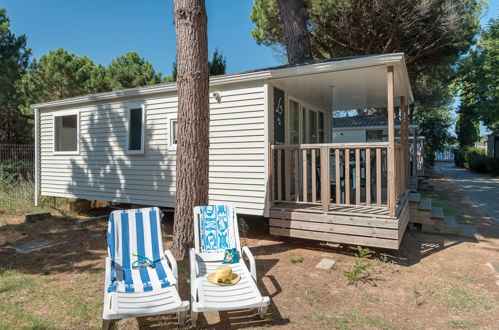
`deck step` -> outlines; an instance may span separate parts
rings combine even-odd
[[[430,218],[435,219],[439,219],[443,220],[445,216],[444,215],[443,209],[440,207],[432,207],[431,210],[430,214]]]
[[[432,227],[428,225],[423,229],[426,229],[426,232],[439,233],[447,234],[458,235],[460,231],[460,228],[457,222],[453,216],[445,216],[443,221],[441,222],[435,222]]]
[[[409,202],[419,203],[421,196],[419,193],[410,193],[408,199]]]
[[[431,211],[432,207],[431,204],[431,200],[426,200],[422,199],[421,201],[420,199],[418,206],[418,210],[429,211]]]

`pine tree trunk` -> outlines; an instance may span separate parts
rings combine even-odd
[[[310,36],[307,27],[308,14],[304,0],[278,0],[281,17],[284,26],[287,54],[289,64],[297,64],[312,60],[312,56]]]
[[[176,202],[173,238],[173,251],[178,259],[184,259],[193,241],[193,207],[208,204],[209,156],[209,84],[208,61],[207,28],[207,18],[204,0],[174,0],[174,23],[176,28],[177,48],[178,119],[178,128],[176,170]]]

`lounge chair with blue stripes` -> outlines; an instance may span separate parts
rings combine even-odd
[[[259,315],[263,318],[270,303],[269,297],[262,296],[257,286],[257,280],[255,259],[247,246],[241,247],[240,243],[237,216],[235,207],[227,205],[216,205],[214,206],[200,206],[194,208],[194,227],[195,247],[190,249],[191,303],[191,324],[195,327],[199,312],[236,310],[241,309],[258,308]],[[217,267],[222,265],[226,249],[237,249],[239,257],[238,262],[224,265],[231,267],[233,272],[240,275],[240,280],[235,284],[225,286],[214,284],[208,280],[207,275],[214,272]],[[242,259],[243,254],[247,256],[250,266],[250,271]]]
[[[177,313],[179,324],[183,324],[186,312],[189,308],[189,302],[181,300],[178,293],[178,277],[176,261],[170,251],[164,251],[163,248],[160,221],[163,215],[158,207],[114,211],[110,214],[107,237],[109,255],[106,259],[106,266],[103,313],[103,329],[107,329],[111,321],[131,317],[138,317],[162,314]]]

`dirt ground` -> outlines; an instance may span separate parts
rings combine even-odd
[[[491,270],[485,264],[489,262],[499,262],[499,226],[495,224],[479,209],[469,204],[460,191],[445,179],[433,179],[436,189],[451,196],[456,210],[467,220],[466,231],[469,237],[436,235],[407,231],[399,252],[376,250],[372,258],[361,262],[373,264],[360,280],[349,285],[344,272],[352,270],[356,261],[355,248],[298,239],[286,239],[269,236],[264,218],[246,218],[249,230],[242,243],[250,247],[257,260],[257,273],[262,294],[271,296],[271,306],[265,320],[260,320],[254,310],[200,314],[198,328],[225,329],[279,327],[285,329],[321,328],[356,329],[449,329],[454,328],[499,329],[499,287]],[[104,267],[106,253],[106,219],[77,226],[73,219],[61,216],[31,224],[24,224],[21,216],[13,217],[10,225],[0,227],[0,328],[98,328],[101,322]],[[121,320],[116,326],[121,329],[154,328],[176,328],[175,319],[172,315],[148,318]],[[42,238],[49,238],[66,241],[64,245],[24,255],[17,254],[5,246]],[[183,261],[180,265],[181,298],[189,300],[188,263]],[[166,248],[171,244],[172,214],[167,212],[164,223],[165,241]],[[324,257],[338,261],[332,271],[316,270],[315,265]],[[100,214],[110,210],[94,210]]]

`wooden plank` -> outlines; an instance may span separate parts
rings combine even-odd
[[[341,204],[341,186],[340,167],[340,149],[335,149],[335,165],[336,189],[336,202],[337,204]]]
[[[382,199],[382,177],[381,175],[382,153],[380,148],[377,148],[376,151],[376,203],[377,205],[381,205]]]
[[[272,149],[276,150],[297,149],[318,149],[322,147],[329,147],[330,149],[361,148],[373,148],[388,147],[390,143],[386,142],[370,142],[366,143],[331,143],[309,144],[299,144],[277,145],[272,145]]]
[[[299,152],[300,151],[296,150],[294,152],[294,187],[295,201],[299,201],[300,200],[299,187]]]
[[[321,174],[321,202],[323,211],[327,212],[329,208],[330,200],[330,183],[329,166],[330,160],[329,151],[329,147],[321,147],[320,150]]]
[[[395,147],[394,124],[394,65],[387,66],[387,99],[388,121],[388,143],[389,143],[387,159],[388,195],[388,204],[390,215],[395,215],[395,192],[396,188],[395,157]]]
[[[361,162],[360,151],[361,151],[359,148],[355,149],[355,158],[356,178],[356,205],[360,205],[361,201],[361,174],[360,170],[361,168],[360,164]]]
[[[345,149],[345,176],[345,203],[343,204],[349,205],[350,203],[350,149]]]
[[[317,202],[317,190],[316,171],[316,149],[312,149],[311,152],[311,172],[312,198],[312,202]]]
[[[271,144],[269,144],[269,150],[268,148],[269,156],[269,169],[268,173],[269,191],[269,200],[271,206],[274,199],[274,152],[270,147]]]
[[[353,215],[331,214],[324,214],[310,213],[298,211],[284,211],[270,210],[270,218],[318,222],[329,223],[365,227],[372,227],[394,229],[399,228],[397,219],[390,219],[376,218],[372,215],[368,215],[364,217],[359,214]]]
[[[307,185],[308,177],[307,179],[308,165],[307,154],[307,150],[303,150],[302,153],[303,160],[302,161],[302,175],[303,197],[303,201],[306,202],[308,201],[308,189]]]
[[[274,227],[297,229],[312,231],[324,232],[340,234],[345,234],[358,236],[375,237],[383,238],[398,239],[398,228],[394,229],[385,229],[373,227],[367,227],[344,225],[320,222],[303,221],[283,219],[277,219],[269,218],[269,226]]]
[[[313,232],[296,229],[287,229],[270,227],[270,233],[271,235],[301,238],[347,244],[393,249],[398,249],[398,240],[392,240],[388,239],[367,237],[347,235],[318,232]]]
[[[285,200],[290,201],[291,199],[291,163],[291,158],[290,156],[291,152],[290,150],[286,150],[284,151],[285,157]]]
[[[282,201],[282,152],[281,150],[277,150],[277,176],[278,174],[277,181],[277,199],[280,201]]]
[[[367,147],[366,152],[366,200],[366,204],[369,205],[371,204],[371,149]]]

